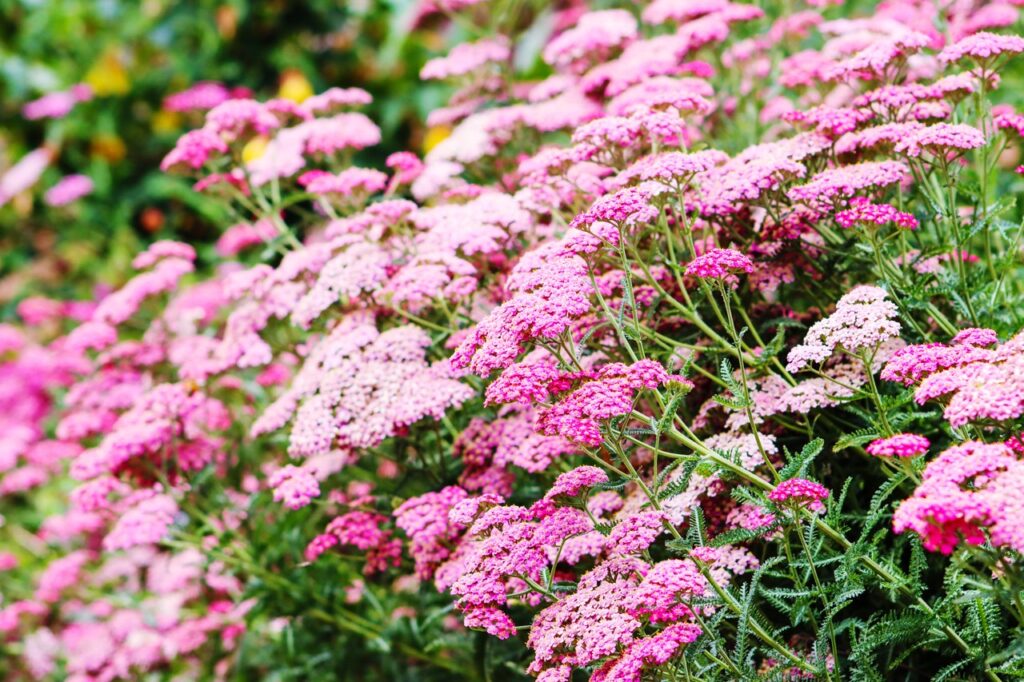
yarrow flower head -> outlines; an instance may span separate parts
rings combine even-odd
[[[317,479],[308,470],[289,465],[280,469],[270,476],[268,483],[273,490],[273,499],[281,503],[289,509],[295,510],[307,506],[312,500],[320,495],[320,488]]]
[[[898,312],[894,303],[888,300],[886,292],[879,287],[862,285],[855,288],[841,298],[837,304],[836,310],[832,315],[815,323],[808,331],[803,344],[793,347],[788,356],[787,370],[791,372],[799,371],[809,365],[824,362],[838,349],[853,354],[876,348],[885,341],[898,337],[901,325],[897,320]]]
[[[938,57],[941,62],[948,63],[955,62],[965,58],[970,58],[984,64],[995,58],[1005,54],[1018,54],[1024,51],[1024,38],[1014,35],[1003,35],[986,32],[979,32],[964,38],[942,50]]]
[[[999,343],[999,339],[997,334],[994,330],[985,328],[967,328],[960,331],[950,340],[954,344],[982,347],[988,347]]]
[[[577,21],[574,27],[563,32],[548,43],[543,52],[543,57],[546,62],[561,70],[580,73],[593,64],[606,61],[612,52],[623,47],[637,35],[637,23],[631,12],[619,9],[584,13]]]
[[[507,40],[499,38],[482,40],[472,43],[462,43],[453,48],[448,55],[430,60],[421,68],[420,77],[425,80],[450,78],[468,75],[485,67],[489,64],[499,64],[508,60],[511,52]]]
[[[891,224],[899,228],[912,230],[918,228],[919,222],[914,215],[901,211],[889,204],[876,204],[863,197],[856,197],[850,201],[850,208],[842,210],[836,213],[836,222],[842,227],[848,229],[861,225],[870,226],[879,226]]]
[[[886,438],[873,441],[867,445],[866,450],[871,455],[882,457],[915,457],[926,453],[931,443],[926,437],[915,434],[902,433]]]
[[[581,491],[600,483],[608,482],[607,474],[602,469],[592,466],[582,466],[559,475],[554,484],[545,495],[545,498],[553,498],[558,496],[575,497],[579,495]]]
[[[767,494],[768,499],[780,505],[784,505],[802,507],[814,511],[821,511],[824,507],[822,501],[830,495],[827,488],[815,482],[799,478],[795,478],[783,481]]]
[[[962,542],[979,546],[989,540],[994,546],[1011,548],[1019,552],[1024,548],[1024,505],[1020,493],[1024,480],[1024,465],[1015,453],[1004,443],[985,443],[970,441],[948,449],[925,467],[921,484],[910,498],[901,503],[894,514],[893,527],[897,534],[910,530],[918,534],[927,549],[949,555]]]
[[[733,249],[714,248],[709,251],[698,256],[686,266],[685,274],[704,279],[724,279],[738,272],[749,274],[753,272],[754,268],[753,261],[747,256]]]
[[[905,153],[911,157],[919,157],[926,151],[941,157],[951,154],[961,154],[969,150],[979,148],[987,144],[984,134],[975,127],[965,124],[938,123],[933,125],[920,128],[908,135],[895,145],[895,151]]]
[[[788,193],[793,200],[804,202],[813,207],[827,208],[835,202],[845,200],[866,189],[885,187],[902,181],[908,171],[902,163],[894,161],[880,161],[878,162],[867,162],[825,170],[815,176],[806,184],[791,188]]]
[[[880,373],[883,379],[902,383],[907,386],[918,384],[914,394],[915,401],[922,405],[931,400],[945,401],[944,416],[955,429],[971,422],[1010,422],[1024,414],[1024,334],[1019,334],[1003,344],[994,347],[994,331],[969,329],[957,334],[960,341],[952,345],[930,344],[910,346],[895,354]]]

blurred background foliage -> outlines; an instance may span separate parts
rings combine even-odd
[[[426,14],[417,0],[303,0],[0,0],[0,175],[31,150],[44,146],[56,157],[35,187],[0,206],[0,317],[6,317],[21,296],[39,292],[70,298],[89,296],[91,283],[114,283],[122,279],[141,243],[156,238],[178,238],[197,244],[212,243],[229,220],[214,203],[191,191],[188,180],[159,172],[159,161],[181,133],[201,123],[201,114],[175,113],[163,108],[163,98],[201,81],[220,81],[230,88],[245,87],[259,97],[283,96],[297,101],[331,86],[361,86],[372,93],[375,102],[364,111],[382,127],[384,143],[372,151],[368,163],[399,149],[419,150],[425,134],[421,124],[427,112],[443,103],[443,87],[418,81],[418,68],[448,42],[445,32],[453,30],[444,17]],[[79,104],[65,119],[26,120],[22,106],[46,93],[65,89],[82,82],[94,89],[94,99]],[[60,177],[74,173],[87,174],[96,184],[94,193],[66,207],[49,207],[40,198]]]

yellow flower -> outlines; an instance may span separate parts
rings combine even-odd
[[[450,126],[444,125],[430,127],[426,133],[423,140],[423,149],[424,153],[428,153],[439,144],[450,136],[452,130]]]
[[[101,133],[92,138],[91,149],[93,154],[106,160],[110,163],[116,163],[125,157],[126,153],[126,147],[124,142],[116,134],[110,133]]]
[[[107,50],[93,66],[88,71],[84,80],[92,89],[96,96],[122,95],[128,92],[130,85],[128,74],[115,50]]]
[[[314,94],[312,85],[300,71],[292,69],[285,72],[282,77],[278,93],[278,97],[292,101],[297,104],[302,102]]]
[[[247,164],[252,162],[262,157],[266,150],[269,141],[267,137],[261,136],[252,139],[244,146],[241,153],[243,162]]]
[[[167,133],[179,130],[181,126],[181,117],[178,113],[161,109],[154,114],[151,120],[152,130],[157,133]]]

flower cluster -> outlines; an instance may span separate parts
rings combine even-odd
[[[109,679],[277,676],[297,659],[305,676],[335,674],[357,660],[371,679],[534,676],[542,682],[641,682],[648,679],[885,679],[911,669],[922,678],[1004,679],[1020,668],[1021,591],[1024,364],[1019,211],[1010,201],[1024,120],[1012,105],[989,106],[1010,56],[1024,51],[1024,38],[988,32],[1018,21],[1012,4],[883,2],[865,17],[829,1],[805,2],[792,12],[722,0],[553,5],[544,9],[442,0],[413,8],[410,31],[477,36],[409,70],[450,98],[421,121],[371,120],[372,96],[356,86],[264,101],[245,90],[205,81],[166,97],[164,108],[200,126],[181,135],[160,166],[190,179],[198,207],[217,206],[233,218],[206,244],[159,239],[124,261],[132,270],[79,301],[28,295],[5,307],[21,321],[0,328],[0,658],[17,679]],[[60,159],[46,146],[26,154],[0,177],[0,205],[19,204]],[[72,175],[50,186],[44,199],[63,220],[92,211],[90,178]],[[29,104],[26,118],[60,117],[89,94],[79,87]],[[922,565],[919,546],[957,559]],[[891,631],[915,645],[889,657]],[[481,19],[504,33],[470,29]]]

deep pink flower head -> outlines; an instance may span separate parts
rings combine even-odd
[[[901,503],[894,514],[893,526],[896,534],[911,530],[921,536],[922,542],[927,549],[949,555],[962,542],[978,546],[989,540],[994,546],[1011,548],[1019,552],[1024,548],[1024,501],[1020,493],[1024,480],[1024,464],[1007,444],[969,441],[946,450],[924,469],[921,484],[910,498]]]
[[[815,482],[799,478],[794,478],[782,482],[773,490],[768,493],[768,499],[778,504],[803,507],[816,512],[824,508],[822,501],[830,495],[827,488]]]
[[[882,457],[914,457],[926,453],[931,443],[926,437],[915,434],[902,433],[891,437],[875,440],[868,445],[866,450],[869,454]]]
[[[697,257],[686,266],[686,274],[707,279],[723,279],[739,271],[749,274],[753,272],[754,266],[751,259],[738,251],[731,249],[715,248]]]
[[[836,213],[836,221],[841,227],[849,229],[861,225],[871,226],[892,224],[900,228],[913,230],[920,226],[917,218],[911,214],[900,211],[890,204],[875,204],[862,197],[856,197],[850,201],[850,207]]]

